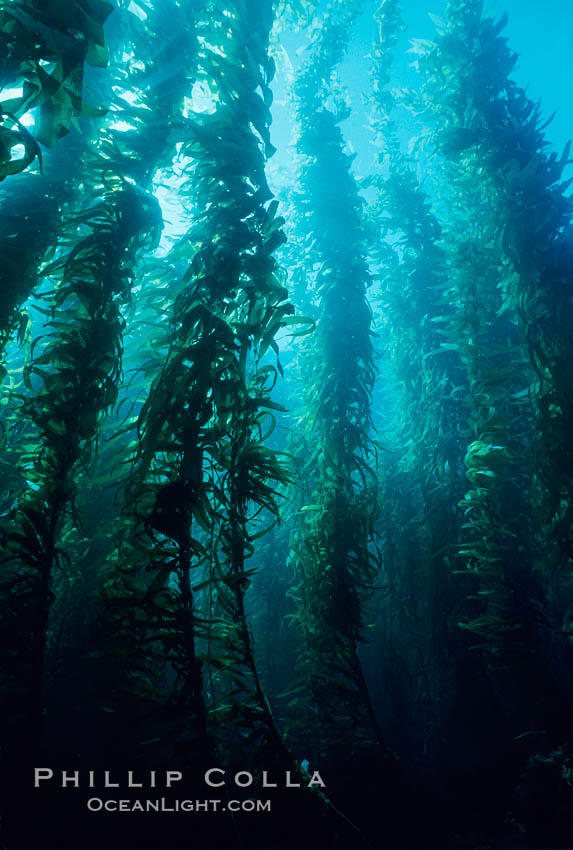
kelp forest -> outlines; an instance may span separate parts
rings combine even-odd
[[[425,39],[409,23],[411,0],[4,0],[0,5],[0,647],[2,850],[241,848],[245,850],[568,850],[573,844],[573,205],[569,191],[569,145],[553,146],[551,116],[521,83],[507,15],[476,0],[416,1]]]

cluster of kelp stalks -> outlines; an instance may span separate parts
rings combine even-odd
[[[549,152],[540,110],[510,78],[517,58],[479,0],[449,0],[433,41],[414,42],[418,88],[396,94],[391,68],[404,31],[397,0],[276,3],[271,0],[5,0],[0,9],[0,343],[2,351],[0,494],[0,659],[3,830],[6,850],[24,850],[46,840],[58,847],[187,847],[199,841],[254,850],[382,848],[567,848],[573,841],[572,651],[573,465],[573,208],[562,176],[569,157]],[[369,123],[374,163],[369,176],[357,180],[341,127],[351,108],[341,78],[353,30],[373,21],[368,100],[355,99]],[[290,117],[296,132],[289,176],[277,179],[276,201],[267,181],[278,38],[294,29],[308,42],[297,67],[288,69]],[[89,796],[172,797],[271,798],[272,813],[92,814],[84,806]],[[123,777],[120,792],[78,787],[34,789],[32,767]],[[128,770],[138,777],[180,770],[186,779],[173,790],[123,790]],[[253,787],[208,789],[201,778],[212,767],[254,775]],[[158,249],[164,224],[160,200],[184,223],[167,251]],[[395,116],[405,108],[419,133],[406,156]],[[263,770],[279,788],[260,788]]]

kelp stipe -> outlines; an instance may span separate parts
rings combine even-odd
[[[214,684],[212,733],[226,735],[259,718],[252,733],[277,752],[283,746],[258,681],[242,600],[250,579],[245,562],[251,549],[247,524],[252,513],[277,513],[273,488],[267,482],[284,480],[286,473],[278,457],[261,443],[264,424],[274,404],[268,396],[278,373],[272,363],[261,364],[268,350],[277,349],[273,338],[293,312],[271,252],[282,242],[281,221],[265,180],[263,145],[270,147],[268,100],[272,67],[264,48],[272,19],[270,4],[263,15],[242,7],[224,13],[216,5],[208,6],[212,18],[198,21],[198,36],[205,46],[198,55],[197,78],[211,84],[216,105],[211,113],[190,117],[181,123],[187,139],[183,148],[192,161],[187,174],[196,221],[185,241],[188,266],[173,307],[165,361],[139,416],[139,436],[126,516],[131,518],[107,592],[108,603],[120,618],[114,628],[121,628],[121,594],[127,616],[134,600],[142,615],[132,623],[135,655],[124,659],[126,673],[137,659],[138,630],[164,644],[164,660],[176,673],[169,692],[157,697],[172,704],[174,732],[162,757],[186,755],[176,742],[185,738],[188,745],[208,747],[202,677],[204,664],[212,668],[208,678]],[[192,585],[207,589],[198,599]],[[233,682],[232,695],[225,682]]]
[[[300,426],[303,437],[299,464],[306,492],[296,496],[298,520],[291,542],[297,573],[297,617],[304,640],[299,672],[309,695],[297,698],[297,712],[307,703],[313,758],[339,759],[342,749],[351,749],[357,759],[377,741],[382,757],[387,755],[356,649],[365,629],[365,607],[379,568],[374,538],[373,514],[376,504],[375,450],[371,435],[370,399],[375,377],[374,356],[371,338],[371,313],[365,293],[370,281],[366,260],[360,200],[338,124],[345,114],[339,98],[330,109],[328,102],[338,63],[344,56],[351,27],[360,10],[360,3],[333,6],[332,13],[322,24],[294,87],[299,133],[297,146],[301,161],[300,194],[304,222],[315,242],[309,261],[321,264],[315,283],[320,306],[317,330],[307,345],[305,370],[305,403]]]
[[[37,284],[39,268],[43,259],[48,259],[55,247],[54,243],[60,222],[61,185],[50,183],[35,175],[19,182],[17,193],[9,196],[5,189],[0,189],[0,245],[4,259],[0,273],[0,350],[3,361],[6,346],[16,333],[20,343],[24,339],[29,318],[20,308],[30,296]],[[0,369],[2,379],[7,374],[3,365]]]
[[[505,22],[481,17],[482,7],[480,2],[449,3],[435,42],[417,44],[418,64],[424,82],[415,106],[431,127],[423,142],[438,150],[443,167],[441,186],[451,210],[451,229],[446,230],[443,243],[452,256],[452,280],[457,291],[458,323],[456,345],[467,368],[471,391],[473,441],[469,442],[465,464],[472,487],[460,503],[466,515],[465,538],[458,551],[479,582],[476,597],[484,601],[482,613],[460,624],[483,639],[491,678],[508,718],[519,701],[531,728],[550,726],[557,742],[565,731],[569,686],[555,674],[568,653],[556,634],[551,637],[561,660],[552,671],[541,657],[542,635],[552,626],[539,612],[547,608],[547,595],[552,593],[546,579],[531,569],[556,558],[556,547],[539,523],[539,491],[531,472],[541,473],[549,456],[544,447],[550,423],[538,414],[535,422],[530,396],[544,397],[552,370],[545,371],[541,385],[524,359],[529,345],[521,281],[536,234],[530,232],[528,245],[520,241],[520,252],[508,242],[508,222],[517,223],[507,185],[518,173],[522,174],[525,204],[538,196],[528,191],[530,173],[558,180],[566,160],[541,154],[537,112],[508,76],[516,61],[500,34]],[[549,194],[551,210],[558,211],[550,257],[562,258],[562,245],[568,242],[566,204]],[[545,492],[546,507],[557,492],[563,509],[566,480]],[[552,451],[565,452],[559,469],[567,469],[566,441],[555,439]],[[561,420],[567,409],[565,401],[552,407],[551,421]],[[544,278],[535,272],[536,282],[528,278],[531,296]],[[559,334],[560,320],[550,318],[552,340]],[[444,83],[443,69],[448,67],[453,86]],[[545,297],[539,290],[534,303],[545,304]]]
[[[105,0],[84,0],[55,9],[37,0],[17,0],[5,4],[0,13],[0,42],[2,49],[0,72],[3,88],[12,92],[12,97],[2,99],[0,117],[0,180],[23,171],[36,163],[42,168],[41,144],[50,147],[67,134],[80,115],[100,116],[106,111],[83,100],[83,83],[85,63],[99,67],[107,66],[108,55],[103,25],[115,6]],[[22,119],[33,111],[37,113],[35,128],[31,133]]]
[[[371,123],[377,155],[377,170],[365,180],[366,187],[375,188],[377,196],[369,211],[372,251],[379,277],[380,344],[385,349],[384,378],[390,385],[379,404],[378,425],[386,451],[381,453],[381,505],[378,520],[383,556],[383,590],[377,603],[379,629],[384,637],[380,647],[385,673],[393,678],[398,664],[405,693],[415,692],[417,723],[413,728],[396,725],[392,732],[404,747],[421,746],[428,762],[439,744],[430,731],[447,721],[454,736],[454,699],[444,672],[471,679],[467,647],[452,631],[452,610],[458,619],[469,610],[467,583],[452,575],[462,519],[457,503],[465,491],[463,460],[468,440],[469,387],[455,342],[444,344],[444,323],[454,310],[447,254],[441,242],[442,226],[432,206],[432,199],[419,185],[414,157],[402,153],[395,118],[398,105],[391,87],[394,52],[404,27],[396,0],[385,0],[376,14],[377,32],[372,59]],[[423,732],[423,742],[414,745],[409,736]],[[369,653],[369,674],[374,675],[375,658]],[[376,690],[384,690],[385,684],[381,674]]]
[[[78,618],[74,611],[86,539],[77,499],[95,455],[102,422],[116,400],[122,377],[122,357],[125,307],[130,298],[135,266],[143,253],[155,246],[163,222],[155,199],[124,179],[120,154],[112,161],[103,151],[110,135],[104,130],[96,144],[89,131],[84,143],[71,148],[77,155],[73,168],[42,183],[42,190],[55,189],[58,201],[68,201],[57,210],[61,218],[55,259],[40,270],[52,289],[42,288],[34,309],[46,318],[42,332],[34,341],[30,362],[25,365],[23,392],[6,403],[14,451],[18,452],[18,416],[32,423],[36,446],[29,440],[20,455],[21,485],[2,522],[2,594],[6,609],[3,633],[2,667],[5,678],[5,744],[9,753],[36,754],[45,743],[47,722],[57,750],[59,733],[50,724],[62,711],[53,687],[74,694],[72,665],[62,664],[62,657],[79,653],[73,641]]]
[[[134,229],[134,203],[139,204],[128,187],[97,207],[87,225],[92,231],[77,243],[69,254],[47,271],[53,274],[61,268],[61,282],[53,294],[53,318],[48,323],[48,341],[43,352],[31,362],[29,383],[37,376],[41,380],[36,393],[23,401],[22,413],[33,421],[39,432],[39,449],[32,458],[33,472],[26,473],[30,483],[3,530],[3,590],[7,595],[9,616],[5,622],[7,631],[5,647],[10,646],[15,637],[23,641],[17,649],[27,658],[22,669],[22,655],[16,670],[10,670],[11,678],[23,676],[29,687],[30,706],[19,706],[34,727],[25,734],[37,745],[40,734],[45,655],[48,649],[48,623],[53,599],[56,570],[66,572],[66,554],[62,544],[69,533],[65,531],[66,514],[75,492],[74,476],[78,468],[86,468],[101,416],[115,400],[120,371],[122,319],[119,306],[129,290],[129,248],[142,232],[157,225],[155,219],[144,216],[139,218],[141,231]],[[65,304],[67,322],[62,318]],[[72,512],[72,528],[76,521]]]
[[[537,374],[536,398],[539,436],[537,444],[536,469],[542,489],[540,495],[553,538],[561,548],[563,567],[570,558],[571,493],[569,488],[572,478],[570,434],[571,401],[570,382],[564,379],[564,365],[571,357],[571,336],[568,330],[571,313],[571,202],[565,193],[571,181],[561,181],[571,147],[567,145],[561,156],[545,153],[546,143],[540,110],[509,77],[517,58],[500,35],[507,21],[504,17],[498,22],[480,16],[481,6],[468,4],[464,14],[472,13],[472,25],[478,39],[474,46],[462,39],[465,62],[466,97],[475,109],[470,120],[458,117],[452,124],[452,133],[462,134],[466,157],[483,170],[500,237],[499,248],[506,272],[507,296],[519,314],[530,357]],[[477,76],[481,71],[480,81],[487,84],[488,102],[478,90]]]

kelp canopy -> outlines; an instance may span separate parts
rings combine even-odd
[[[58,847],[189,847],[189,840],[264,850],[292,848],[519,848],[572,846],[573,698],[573,206],[568,190],[569,147],[556,154],[541,108],[514,79],[517,57],[503,32],[508,20],[488,17],[479,0],[448,0],[431,39],[414,39],[408,89],[402,84],[406,31],[399,0],[337,0],[329,4],[259,0],[5,0],[0,9],[0,469],[0,684],[2,691],[3,816],[6,848],[35,848],[48,832]],[[128,804],[156,795],[164,771],[180,771],[182,785],[159,794],[171,804],[184,796],[195,801],[195,816],[92,814],[80,779],[33,789],[33,767],[153,780],[119,784]],[[202,777],[212,767],[227,783],[215,790]],[[344,82],[359,68],[361,93]]]

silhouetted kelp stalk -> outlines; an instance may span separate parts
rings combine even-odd
[[[522,274],[536,233],[529,233],[529,243],[519,242],[520,253],[508,237],[508,221],[517,227],[514,209],[522,205],[506,192],[507,180],[524,178],[522,186],[535,226],[544,231],[532,209],[538,204],[537,194],[527,193],[530,177],[539,190],[535,174],[558,180],[565,162],[539,153],[538,115],[523,93],[507,79],[516,59],[498,34],[505,23],[481,18],[481,2],[449,2],[435,42],[416,45],[419,68],[425,75],[417,108],[433,127],[427,138],[440,153],[450,215],[444,240],[451,257],[458,308],[457,329],[451,337],[467,367],[472,389],[474,440],[469,444],[465,463],[472,488],[460,503],[466,514],[466,541],[459,550],[480,583],[477,597],[484,600],[483,612],[463,625],[482,638],[493,665],[507,666],[509,688],[528,694],[535,679],[530,670],[539,662],[538,633],[542,590],[529,568],[541,560],[540,535],[535,529],[530,473],[524,458],[535,431],[529,395],[534,384],[534,370],[527,368],[519,325],[524,326],[522,288],[516,269]],[[561,257],[560,241],[564,248],[568,237],[560,231],[567,218],[565,199],[560,194],[554,209],[556,256]],[[538,416],[541,432],[537,457],[543,457],[548,424]],[[536,687],[547,677],[546,665],[539,664]],[[552,327],[551,321],[538,315],[536,327]],[[544,253],[548,268],[554,268],[551,251]],[[548,330],[547,345],[552,345],[556,336]],[[553,412],[560,419],[565,406]],[[562,320],[555,314],[556,329]],[[547,383],[540,383],[543,397]],[[542,279],[539,268],[532,273]],[[550,368],[543,378],[549,380]]]
[[[519,604],[519,571],[526,568],[524,562],[531,556],[519,539],[532,539],[531,518],[527,502],[527,468],[522,462],[522,452],[531,434],[531,416],[527,404],[527,393],[530,380],[512,317],[502,310],[499,289],[499,267],[481,227],[488,226],[483,220],[472,235],[465,233],[460,245],[453,232],[447,233],[455,252],[453,281],[464,308],[457,330],[455,343],[468,370],[471,392],[471,422],[474,439],[469,443],[465,459],[466,473],[472,487],[460,501],[466,517],[464,538],[459,548],[459,555],[467,559],[466,568],[479,579],[478,596],[484,599],[484,612],[462,625],[487,639],[484,644],[492,653],[491,664],[507,664],[513,653],[523,653],[523,613]],[[490,211],[475,196],[469,203],[474,223],[479,221],[479,213],[484,209],[486,221]]]
[[[378,28],[372,55],[371,125],[378,154],[376,172],[364,182],[378,191],[370,210],[372,245],[370,253],[376,267],[380,295],[381,339],[397,383],[390,396],[397,401],[391,411],[382,413],[384,444],[396,442],[398,454],[382,454],[382,508],[379,524],[383,548],[386,591],[379,603],[379,617],[385,637],[384,653],[399,652],[403,677],[416,688],[416,711],[425,716],[424,729],[437,725],[436,715],[449,709],[450,695],[444,685],[444,669],[467,664],[459,639],[454,650],[450,623],[453,612],[468,608],[461,582],[452,576],[453,560],[459,538],[460,512],[456,505],[464,493],[463,459],[468,439],[469,387],[458,352],[443,345],[443,322],[452,309],[449,299],[451,288],[446,254],[440,243],[442,228],[432,209],[430,200],[419,184],[413,159],[401,152],[394,116],[395,98],[390,87],[394,49],[404,28],[397,0],[384,0],[376,15]]]
[[[127,314],[128,332],[123,339],[128,346],[122,354],[123,366],[129,371],[129,380],[118,386],[118,404],[103,424],[101,435],[105,450],[91,467],[82,507],[89,513],[99,509],[98,502],[104,497],[108,503],[91,549],[84,557],[83,571],[76,579],[72,592],[78,606],[87,595],[92,601],[79,626],[90,643],[84,650],[83,665],[90,670],[90,678],[100,683],[98,692],[87,682],[75,683],[74,696],[83,711],[93,712],[97,725],[94,734],[122,734],[126,712],[133,712],[133,721],[124,736],[123,750],[133,753],[133,745],[142,739],[133,699],[156,699],[160,691],[151,683],[155,649],[142,642],[142,623],[149,622],[149,631],[158,618],[155,598],[148,606],[133,587],[126,593],[122,566],[127,557],[125,544],[119,558],[110,530],[110,501],[125,483],[125,465],[132,462],[136,444],[135,421],[145,399],[151,375],[158,374],[157,358],[166,353],[160,347],[161,321],[170,303],[168,291],[174,274],[168,263],[157,260],[150,262],[145,252],[139,255]],[[173,127],[180,131],[184,97],[193,84],[197,50],[195,16],[199,4],[192,1],[185,3],[139,4],[146,9],[143,22],[123,2],[111,21],[109,40],[117,59],[112,80],[113,100],[105,132],[87,160],[93,170],[99,169],[104,186],[114,185],[119,173],[124,184],[143,205],[149,203],[153,181],[158,171],[170,169],[178,139]],[[119,518],[115,515],[117,537],[137,538],[138,529],[134,519],[141,502],[136,498]],[[77,646],[68,646],[60,664],[67,665],[77,652]],[[161,223],[159,205],[152,199],[155,234]],[[159,348],[152,363],[148,360],[149,345]],[[166,51],[177,48],[173,61],[166,63]],[[162,132],[158,132],[158,115],[163,116]],[[166,621],[171,614],[164,598]],[[145,330],[145,343],[141,342],[142,326]],[[130,368],[135,360],[138,369]]]
[[[76,203],[82,205],[82,158],[90,144],[90,138],[97,129],[97,123],[83,120],[81,133],[75,131],[46,156],[42,174],[26,173],[13,180],[7,181],[0,187],[0,249],[4,258],[0,271],[0,380],[6,377],[5,355],[7,346],[15,335],[19,345],[32,337],[31,313],[25,306],[42,281],[42,267],[65,248],[58,243],[67,236],[62,227],[62,220],[68,218]],[[16,361],[28,359],[29,352],[25,349],[15,355],[14,350],[10,351],[12,368],[16,369]],[[8,388],[3,387],[3,397]]]
[[[537,375],[536,393],[539,435],[536,444],[536,470],[542,491],[539,495],[555,540],[561,548],[563,563],[572,557],[573,401],[569,371],[573,352],[573,338],[570,331],[573,308],[571,289],[572,271],[571,200],[564,194],[571,181],[560,182],[571,148],[567,145],[561,157],[547,153],[540,110],[509,77],[517,58],[499,35],[507,20],[503,18],[497,23],[481,17],[482,5],[476,2],[463,4],[448,20],[447,29],[430,58],[435,61],[441,57],[454,68],[464,69],[455,88],[444,97],[440,121],[449,121],[438,142],[446,154],[457,154],[480,175],[492,206],[508,299],[518,313],[532,363]],[[459,55],[452,56],[446,37],[451,30],[450,46],[459,45]]]
[[[56,247],[54,235],[60,225],[60,200],[53,192],[54,186],[34,175],[17,184],[17,192],[0,191],[0,248],[3,258],[0,276],[0,349],[3,358],[6,346],[15,333],[20,344],[24,341],[29,316],[20,309],[37,284],[39,268],[43,260],[48,260]],[[0,364],[0,378],[5,379],[6,367]]]
[[[37,447],[23,458],[22,473],[28,485],[6,517],[2,531],[4,547],[2,588],[7,600],[6,635],[6,670],[8,677],[26,676],[25,688],[9,681],[16,698],[11,710],[23,720],[27,709],[33,728],[27,737],[31,750],[38,744],[43,716],[48,652],[69,613],[57,607],[57,623],[50,626],[51,612],[79,577],[72,574],[70,559],[83,531],[75,503],[79,481],[91,459],[104,415],[115,402],[121,378],[122,341],[124,326],[123,308],[129,299],[137,258],[155,243],[162,222],[156,201],[122,176],[132,161],[120,152],[110,159],[107,132],[102,133],[99,144],[84,152],[81,177],[86,208],[68,219],[63,227],[68,248],[42,272],[54,281],[54,290],[41,296],[50,305],[43,311],[48,317],[40,351],[25,369],[26,394],[20,412],[37,427]]]
[[[16,668],[8,672],[26,682],[30,688],[28,714],[29,738],[36,743],[41,717],[49,618],[58,571],[66,572],[69,566],[66,544],[78,519],[67,512],[74,499],[76,474],[87,466],[102,415],[115,400],[120,377],[122,320],[120,304],[128,295],[135,250],[157,226],[154,208],[129,187],[123,187],[103,199],[83,220],[89,232],[49,270],[54,277],[61,269],[61,277],[53,295],[53,317],[47,322],[48,340],[41,355],[35,357],[29,369],[28,387],[32,390],[34,378],[39,382],[35,394],[24,400],[21,412],[35,423],[39,432],[38,448],[25,466],[29,489],[21,495],[3,530],[3,592],[8,606],[3,625],[8,634],[4,649],[17,643]]]
[[[25,170],[29,173],[3,186],[2,211],[0,221],[0,245],[4,259],[0,273],[0,352],[3,356],[5,346],[16,330],[22,336],[28,317],[19,310],[35,288],[41,263],[55,252],[61,211],[74,187],[73,170],[69,169],[70,153],[83,144],[65,145],[67,167],[63,167],[57,156],[43,164],[41,146],[52,147],[74,127],[78,127],[79,116],[102,116],[106,109],[90,106],[83,98],[85,62],[100,67],[107,66],[108,54],[103,25],[113,8],[113,4],[100,0],[71,4],[56,11],[44,3],[14,0],[4,4],[0,14],[0,77],[2,84],[0,95],[0,180]],[[46,174],[45,178],[37,175],[38,169]]]
[[[132,11],[130,2],[124,1],[110,21],[109,42],[118,55],[111,84],[111,104],[105,138],[101,141],[100,150],[108,159],[110,174],[119,169],[127,180],[143,191],[155,191],[163,179],[172,177],[173,166],[178,157],[178,143],[181,133],[186,96],[193,87],[198,45],[195,32],[195,19],[201,5],[200,0],[166,0],[159,4],[143,2],[138,5],[139,15]],[[176,259],[145,255],[138,267],[125,338],[124,365],[126,379],[120,391],[118,408],[107,422],[105,437],[117,445],[118,457],[127,446],[125,434],[147,396],[150,378],[158,372],[165,354],[164,326],[173,300],[177,273],[173,267]],[[128,451],[123,453],[123,461],[129,458]]]
[[[471,430],[465,459],[466,473],[473,486],[460,503],[466,514],[464,538],[459,545],[459,552],[467,567],[480,581],[478,593],[484,599],[484,610],[466,624],[474,632],[485,637],[483,647],[490,647],[494,663],[505,644],[518,641],[521,624],[514,608],[511,583],[507,576],[515,534],[515,515],[509,523],[504,519],[504,507],[500,501],[501,489],[524,469],[517,464],[519,440],[524,439],[522,417],[515,417],[521,391],[527,392],[528,376],[524,373],[519,340],[514,317],[503,308],[503,291],[488,206],[481,184],[465,171],[446,170],[449,212],[445,222],[444,243],[451,265],[450,312],[438,318],[438,326],[443,338],[440,348],[457,353],[465,367],[470,387]],[[435,93],[428,87],[422,91],[417,108],[421,110]],[[414,49],[424,53],[428,45],[414,43]],[[523,493],[527,481],[517,483]]]
[[[201,4],[198,0],[166,0],[159,4],[141,1],[135,13],[129,0],[122,0],[108,27],[108,39],[116,60],[109,85],[111,103],[105,133],[95,153],[94,168],[98,168],[98,157],[103,155],[108,163],[107,176],[119,173],[140,191],[153,192],[162,178],[170,177],[177,155],[177,144],[181,131],[185,97],[193,86],[197,51],[195,19]],[[129,430],[148,393],[150,377],[157,374],[165,354],[164,326],[173,300],[177,274],[171,262],[157,256],[146,254],[138,265],[126,328],[123,360],[126,380],[122,383],[114,415],[106,419],[104,437],[116,448],[113,466],[117,479],[121,463],[129,461],[134,435]],[[105,459],[106,472],[113,472]]]
[[[297,147],[301,160],[301,209],[305,226],[312,235],[315,262],[321,263],[316,282],[320,302],[318,327],[308,347],[304,410],[299,427],[303,434],[303,449],[299,456],[300,476],[305,479],[306,494],[298,502],[299,525],[291,540],[297,572],[297,615],[305,641],[300,665],[301,677],[309,695],[301,700],[309,712],[307,744],[317,755],[326,749],[330,757],[378,741],[383,744],[357,654],[357,645],[363,636],[365,604],[380,568],[373,540],[376,495],[375,452],[371,438],[370,399],[375,377],[374,357],[371,339],[371,313],[365,292],[371,281],[365,257],[364,235],[360,214],[361,203],[338,124],[347,114],[336,95],[335,68],[344,56],[354,20],[362,7],[360,3],[335,4],[316,32],[308,57],[296,81],[294,93],[299,131]],[[333,111],[327,105],[334,94]]]
[[[145,612],[133,626],[141,635],[142,656],[162,644],[164,665],[173,672],[162,700],[173,706],[175,744],[187,742],[178,749],[181,759],[206,748],[202,670],[207,663],[215,686],[212,730],[226,740],[236,735],[242,751],[248,734],[253,759],[263,746],[272,758],[285,758],[285,751],[257,677],[243,599],[249,583],[248,559],[255,538],[265,531],[249,525],[259,515],[277,516],[275,485],[287,477],[281,459],[263,444],[274,404],[269,396],[278,374],[267,353],[278,352],[275,335],[295,319],[273,253],[284,238],[264,173],[265,155],[272,153],[269,136],[272,64],[266,50],[272,19],[272,3],[209,4],[198,24],[199,52],[196,77],[211,93],[212,109],[191,112],[182,126],[183,154],[192,160],[186,187],[194,212],[194,224],[176,253],[190,263],[172,308],[167,355],[138,419],[139,441],[128,499],[135,522],[118,551],[117,569],[125,578],[110,580],[109,598],[123,594],[127,604]]]
[[[402,435],[402,441],[410,443],[410,455],[420,452],[416,463],[427,479],[423,487],[429,494],[433,487],[455,485],[467,432],[465,425],[468,388],[458,351],[442,345],[444,313],[451,309],[449,299],[451,295],[446,254],[440,243],[442,228],[432,209],[431,201],[419,184],[412,159],[401,152],[393,117],[394,99],[389,90],[392,53],[401,29],[397,2],[387,0],[378,11],[378,36],[374,47],[372,111],[371,123],[378,151],[379,172],[366,180],[366,185],[377,187],[378,197],[372,211],[372,225],[380,228],[382,237],[371,250],[378,266],[384,303],[383,312],[396,373],[404,388],[404,418],[410,433]]]
[[[103,116],[107,110],[90,108],[81,100],[85,62],[102,67],[108,64],[108,48],[102,25],[115,6],[107,2],[79,3],[51,15],[39,3],[11,3],[1,15],[6,49],[3,90],[23,93],[2,103],[3,112],[19,119],[34,118],[33,129],[25,130],[34,144],[52,146],[71,129],[79,128],[79,116]],[[171,146],[163,133],[158,133],[156,115],[170,116],[170,103],[177,101],[173,74],[166,70],[189,57],[185,47],[187,21],[179,4],[165,5],[159,11],[150,6],[145,24],[127,10],[128,3],[120,2],[107,24],[108,36],[116,61],[108,98],[112,101],[111,120],[121,109],[121,130],[111,129],[100,143],[98,157],[102,152],[111,160],[122,157],[123,175],[144,187],[157,168],[161,153]],[[28,317],[19,310],[37,284],[41,263],[56,251],[59,223],[64,210],[82,184],[78,171],[80,155],[86,150],[91,130],[83,120],[81,130],[50,154],[43,165],[43,176],[29,174],[5,186],[0,223],[0,239],[6,259],[0,271],[0,346],[2,350],[16,329],[22,335]],[[144,60],[125,66],[123,62],[135,40]],[[124,98],[126,93],[139,99],[130,106]],[[161,28],[169,28],[168,37],[162,37]]]
[[[4,91],[11,94],[0,99],[0,180],[25,170],[37,159],[41,168],[42,158],[38,142],[51,148],[68,131],[79,115],[102,115],[102,110],[92,106],[83,99],[83,82],[85,63],[105,68],[108,57],[103,25],[115,6],[106,0],[84,0],[55,7],[37,0],[8,0],[0,11],[0,76]],[[20,120],[32,110],[37,110],[38,114],[33,134]]]

